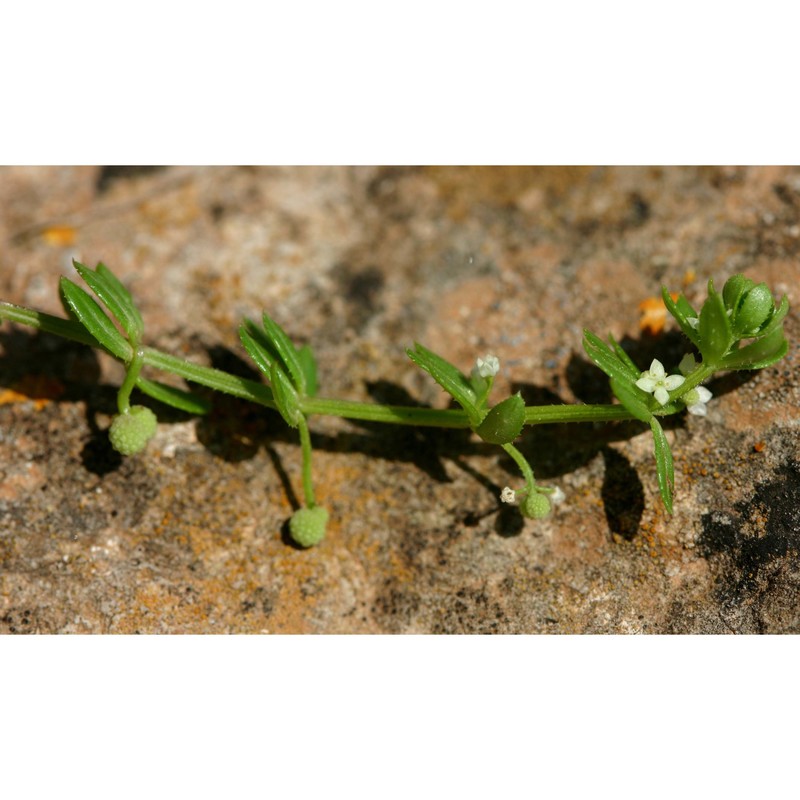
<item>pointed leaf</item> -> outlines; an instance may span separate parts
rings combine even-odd
[[[132,356],[132,349],[130,345],[118,330],[96,301],[80,287],[65,278],[61,278],[60,285],[62,296],[69,307],[86,329],[111,354],[124,361],[129,361]]]
[[[630,368],[627,363],[623,362],[609,346],[589,330],[584,330],[583,347],[590,359],[604,372],[611,378],[623,383],[630,383],[632,377]],[[635,379],[639,378],[641,373],[636,370]]]
[[[144,325],[139,311],[128,289],[104,263],[99,262],[96,268],[96,273],[103,275],[116,289],[121,302],[126,303],[138,323],[139,328],[143,330]]]
[[[701,309],[698,329],[700,341],[698,347],[706,364],[716,364],[727,352],[733,341],[730,321],[721,296],[713,289],[713,281],[709,280],[709,294]]]
[[[782,325],[783,321],[789,310],[789,302],[787,296],[784,295],[779,306],[772,317],[762,331],[759,332],[759,338],[768,336],[777,328]]]
[[[278,364],[273,363],[270,373],[270,380],[276,405],[280,414],[290,427],[296,428],[302,416],[302,412],[299,406],[298,395],[290,379],[282,370]]]
[[[474,390],[468,378],[455,366],[418,343],[415,343],[414,349],[407,349],[407,354],[417,365],[430,374],[436,382],[458,402],[467,413],[474,424],[479,424],[480,416],[476,406],[477,398]]]
[[[633,361],[628,354],[617,342],[612,335],[609,334],[609,340],[614,352],[619,360],[627,370],[632,380],[638,380],[641,374],[641,371]]]
[[[263,342],[257,339],[257,330],[251,321],[245,320],[240,327],[239,332],[240,339],[247,352],[258,367],[265,375],[269,380],[272,365],[277,358],[277,354],[270,352],[265,346]]]
[[[788,343],[784,337],[782,327],[775,329],[769,334],[754,341],[742,348],[734,351],[722,360],[721,366],[726,369],[761,369],[775,363],[785,356],[788,351]]]
[[[318,376],[317,363],[310,345],[305,345],[297,351],[297,356],[300,363],[305,378],[306,388],[306,396],[313,397],[317,394],[318,388]]]
[[[134,343],[138,343],[143,333],[143,324],[140,314],[133,304],[131,296],[114,275],[105,266],[101,272],[98,264],[98,271],[94,271],[74,260],[73,265],[83,279],[111,312]]]
[[[262,319],[267,338],[274,348],[280,359],[285,375],[289,377],[294,387],[301,395],[305,395],[307,390],[304,373],[294,345],[283,329],[264,312]]]
[[[139,377],[136,384],[139,389],[144,393],[164,404],[195,415],[205,415],[211,410],[211,403],[195,394],[157,381],[153,381]]]
[[[484,441],[494,444],[505,444],[513,442],[521,433],[525,419],[525,403],[518,393],[507,398],[492,408],[475,431]]]
[[[654,439],[654,448],[660,494],[666,509],[671,515],[673,511],[672,500],[674,485],[674,477],[673,460],[670,448],[663,430],[657,419],[653,417],[649,420]]]
[[[612,378],[610,384],[613,392],[623,406],[636,418],[645,423],[649,423],[653,415],[644,398],[648,396],[635,386]]]
[[[666,287],[662,287],[662,297],[667,309],[676,321],[684,334],[695,346],[699,348],[699,336],[697,331],[688,321],[689,318],[699,318],[684,296],[680,295],[677,302],[673,300],[669,292]]]

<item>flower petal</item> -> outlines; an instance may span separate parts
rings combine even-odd
[[[667,390],[660,384],[656,389],[654,393],[655,398],[659,404],[663,406],[667,403],[669,399],[669,395]]]
[[[677,388],[683,384],[685,380],[684,376],[676,375],[670,375],[663,380],[663,385],[667,390],[671,391]]]
[[[658,379],[663,378],[665,374],[665,370],[662,364],[658,359],[654,359],[651,364],[649,371],[650,374],[653,378]]]
[[[707,413],[707,409],[705,403],[697,403],[687,407],[688,412],[694,415],[705,417]]]
[[[648,376],[639,378],[635,383],[635,385],[642,390],[649,393],[653,392],[657,384],[656,380]]]
[[[699,396],[700,402],[704,404],[708,402],[713,396],[712,392],[706,388],[702,386],[697,386],[696,390]]]

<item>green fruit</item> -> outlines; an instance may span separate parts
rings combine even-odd
[[[115,416],[109,430],[109,438],[113,448],[123,455],[132,455],[141,451],[156,432],[157,428],[157,419],[154,413],[148,408],[136,405],[131,407],[127,413]]]
[[[550,512],[551,504],[547,496],[532,490],[523,501],[520,506],[521,513],[526,517],[534,519],[541,519],[547,516]]]
[[[311,508],[301,508],[294,513],[289,522],[289,528],[292,539],[298,544],[304,547],[310,547],[319,543],[324,537],[329,514],[327,510],[319,505]]]

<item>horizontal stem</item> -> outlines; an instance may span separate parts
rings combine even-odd
[[[23,324],[48,333],[52,333],[61,337],[97,348],[103,349],[99,343],[80,323],[6,302],[0,302],[0,320],[6,320],[19,324]]]
[[[466,413],[460,409],[436,409],[407,406],[397,406],[323,398],[303,398],[301,402],[301,409],[305,415],[327,415],[368,422],[464,429],[470,427]],[[272,392],[268,386],[213,368],[200,366],[151,348],[143,348],[143,364],[177,375],[189,381],[274,409],[275,405]],[[525,424],[552,424],[572,422],[611,422],[634,419],[622,405],[549,405],[526,407],[525,412]],[[25,325],[94,347],[100,347],[98,342],[77,322],[3,302],[0,305],[0,318]]]
[[[577,422],[609,422],[634,420],[634,416],[621,405],[602,404],[590,405],[554,405],[525,407],[525,425]]]

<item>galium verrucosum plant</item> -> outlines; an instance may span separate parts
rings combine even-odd
[[[443,410],[357,402],[317,397],[317,364],[309,346],[296,347],[282,328],[265,313],[260,324],[246,319],[239,330],[242,345],[270,385],[248,380],[216,369],[196,365],[143,345],[143,321],[129,292],[103,263],[93,270],[74,261],[77,272],[96,297],[66,278],[61,278],[61,295],[69,320],[0,301],[0,319],[24,324],[105,350],[125,366],[126,375],[117,396],[118,411],[108,431],[112,446],[125,456],[140,452],[157,430],[157,418],[148,407],[129,404],[133,387],[161,402],[193,414],[208,413],[210,403],[194,394],[142,376],[143,367],[158,369],[211,388],[276,409],[290,427],[298,430],[302,455],[303,506],[292,515],[288,528],[294,541],[306,548],[323,540],[330,512],[317,503],[312,478],[312,445],[308,421],[315,413],[352,419],[397,424],[471,429],[483,441],[500,446],[519,468],[525,485],[517,489],[503,488],[500,501],[518,504],[522,515],[541,520],[564,496],[560,488],[539,485],[526,459],[513,443],[527,424],[639,420],[652,430],[660,496],[671,513],[674,481],[672,454],[659,419],[685,410],[704,417],[712,394],[702,383],[721,370],[756,370],[775,364],[789,349],[783,334],[783,321],[790,307],[785,296],[777,306],[768,287],[738,274],[728,279],[720,295],[709,280],[707,299],[697,311],[682,294],[674,300],[665,287],[662,291],[664,303],[693,348],[672,373],[656,358],[642,371],[612,336],[606,342],[586,329],[582,344],[588,356],[608,377],[618,404],[528,406],[518,392],[490,407],[489,398],[500,363],[492,353],[478,358],[469,375],[418,343],[406,352],[412,361],[431,376],[460,407]]]

